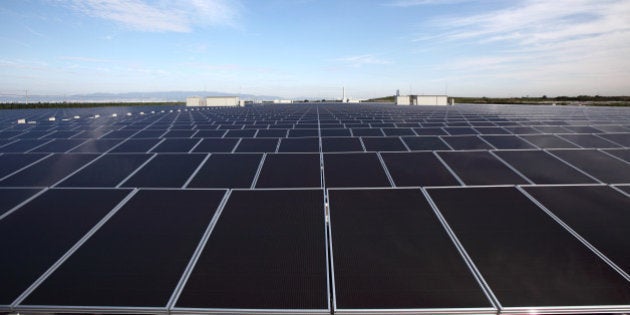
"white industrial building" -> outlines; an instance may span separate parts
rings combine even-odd
[[[293,102],[293,100],[283,99],[277,99],[272,101],[274,102],[272,103],[277,104],[292,104]]]
[[[209,97],[186,97],[186,105],[189,106],[240,106],[241,104],[240,98],[237,96],[213,96]]]
[[[395,105],[409,105],[442,106],[448,106],[448,95],[397,95],[395,98]]]
[[[186,106],[205,106],[205,98],[199,97],[187,97],[186,100]]]
[[[206,106],[239,106],[240,104],[240,98],[237,96],[213,96],[211,97],[206,97]]]

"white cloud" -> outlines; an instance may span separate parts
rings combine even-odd
[[[425,34],[415,40],[419,43],[457,44],[460,49],[477,53],[451,60],[440,67],[455,75],[468,76],[480,79],[500,79],[517,81],[524,85],[535,86],[539,89],[551,88],[574,93],[589,93],[594,85],[603,93],[630,93],[630,58],[630,4],[630,0],[530,0],[521,2],[510,8],[470,15],[437,18],[433,24],[439,32],[432,34]],[[626,82],[626,88],[619,82]]]
[[[233,0],[196,0],[162,1],[155,3],[150,3],[144,0],[74,0],[70,2],[58,2],[62,4],[68,6],[74,10],[89,16],[112,21],[136,30],[154,32],[191,32],[195,27],[219,25],[235,26],[240,10],[240,5]]]
[[[370,54],[366,54],[360,55],[351,56],[335,59],[336,61],[344,63],[349,66],[354,67],[361,67],[367,65],[380,65],[391,64],[391,61],[379,58],[374,55]]]

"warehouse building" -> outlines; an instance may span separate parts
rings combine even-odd
[[[396,105],[414,105],[435,106],[444,106],[448,105],[448,95],[397,95],[395,99]]]
[[[205,106],[205,98],[199,97],[187,97],[186,100],[186,106]]]
[[[211,96],[209,97],[186,97],[186,105],[189,106],[241,106],[240,98],[237,96]]]
[[[240,98],[237,96],[214,96],[210,97],[206,97],[206,106],[239,106],[240,104]]]

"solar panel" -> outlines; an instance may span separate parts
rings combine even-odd
[[[89,140],[85,142],[79,146],[70,151],[74,153],[102,153],[106,152],[114,147],[120,143],[120,139],[97,139],[95,140]]]
[[[319,190],[271,190],[245,191],[235,190],[231,195],[177,301],[175,310],[204,309],[217,312],[228,310],[235,312],[245,312],[250,309],[291,311],[295,312],[306,311],[329,313],[328,299],[325,222],[323,204],[323,192]]]
[[[151,157],[151,155],[145,154],[105,154],[89,165],[57,185],[61,187],[115,187],[132,172],[137,169]]]
[[[559,136],[584,148],[616,148],[620,147],[620,145],[613,143],[595,135],[575,134],[564,134]]]
[[[339,313],[365,310],[364,313],[383,311],[416,313],[455,312],[459,308],[473,308],[480,314],[497,312],[470,271],[419,189],[366,190],[333,190],[329,192],[331,220],[331,243],[334,278],[335,308]]]
[[[621,145],[625,147],[630,147],[630,133],[621,133],[619,134],[598,134],[600,137],[613,142],[614,143]]]
[[[438,137],[423,136],[419,137],[401,137],[407,147],[412,151],[421,151],[425,150],[429,151],[436,150],[450,150],[450,147],[442,140]]]
[[[400,138],[396,137],[362,137],[361,139],[367,151],[407,151],[406,147],[405,147]]]
[[[605,183],[625,183],[630,182],[630,165],[599,151],[593,150],[555,150],[549,152],[568,162]]]
[[[630,274],[630,242],[627,237],[627,232],[630,228],[630,199],[619,192],[607,186],[566,186],[564,187],[526,187],[525,191],[531,195],[556,216],[590,243],[594,248],[602,253],[627,274]]]
[[[159,154],[150,160],[147,164],[143,166],[122,183],[121,187],[166,187],[177,188],[182,187],[206,156],[202,154]]]
[[[606,150],[602,152],[604,152],[612,156],[622,160],[630,163],[630,149],[624,149],[620,150]]]
[[[5,256],[12,258],[0,260],[0,296],[0,304],[9,305],[13,302],[89,231],[119,202],[128,194],[130,190],[73,190],[53,189],[47,191],[22,207],[0,220],[0,246]]]
[[[38,286],[19,306],[27,308],[32,307],[62,310],[88,306],[94,308],[106,306],[131,307],[148,307],[165,308],[187,265],[212,218],[223,196],[226,191],[176,190],[141,190],[119,210],[67,260]],[[181,211],[182,204],[186,204],[186,211]]]
[[[335,138],[337,137],[327,137],[321,139],[322,143],[322,152],[360,152],[364,151],[363,147],[359,138],[344,137]]]
[[[208,139],[203,139],[193,150],[193,152],[232,152],[238,142],[238,139],[215,139],[212,138]]]
[[[188,187],[203,188],[247,188],[251,187],[257,171],[261,162],[263,154],[212,154],[198,170],[188,185]]]
[[[29,152],[35,152],[56,153],[62,153],[70,150],[80,145],[86,141],[82,139],[55,139],[51,141],[44,144],[33,149],[29,150]]]
[[[485,142],[480,138],[476,136],[443,136],[442,139],[451,147],[456,150],[470,150],[489,149],[494,148]]]
[[[630,302],[630,287],[627,280],[527,198],[514,188],[501,188],[474,188],[430,189],[429,194],[478,269],[505,311],[517,311],[536,306],[538,312],[578,309],[582,307],[597,306],[602,312]]]
[[[551,148],[577,148],[577,145],[569,142],[554,135],[546,134],[539,135],[521,135],[520,137],[525,140],[539,147],[544,149]]]
[[[280,145],[277,152],[319,152],[319,138],[281,138],[280,141]]]
[[[0,186],[11,186],[15,187],[30,186],[37,186],[42,187],[51,186],[98,157],[96,154],[54,154],[21,171],[10,176],[0,182]]]
[[[2,218],[9,214],[12,209],[35,194],[41,190],[35,189],[0,189],[0,218]]]
[[[296,154],[267,154],[259,176],[256,183],[256,188],[296,188],[321,187],[321,177],[320,154],[298,153]]]
[[[179,138],[175,139],[169,138],[161,142],[155,147],[150,152],[163,153],[184,153],[188,152],[194,148],[201,140],[199,139],[193,139]]]
[[[269,152],[275,152],[278,146],[279,140],[270,138],[256,138],[252,139],[243,139],[239,142],[238,146],[234,152],[258,152],[262,153]]]
[[[543,151],[497,151],[495,154],[508,163],[533,182],[537,184],[569,184],[592,183],[598,182],[591,177],[570,166],[558,159]]]
[[[327,187],[389,187],[390,183],[382,167],[378,157],[375,153],[329,153],[324,155],[324,162],[325,182]]]
[[[531,144],[520,138],[516,136],[490,136],[486,135],[482,136],[483,140],[487,141],[493,146],[498,149],[534,149],[535,147]]]
[[[473,151],[469,152],[439,152],[438,154],[466,185],[491,185],[514,184],[524,184],[528,182],[491,154],[486,151]]]
[[[417,152],[415,153],[382,153],[381,156],[396,186],[455,186],[459,185],[458,181],[448,169],[440,161],[432,152]]]
[[[243,107],[209,107],[157,106],[6,110],[0,116],[0,249],[4,254],[0,274],[0,313],[236,314],[309,313],[344,314],[404,314],[630,313],[627,227],[630,192],[630,111],[621,107],[461,105],[444,107],[313,103]]]
[[[148,151],[152,148],[156,146],[162,139],[128,139],[113,149],[108,152],[111,153],[144,153]]]
[[[12,173],[18,171],[18,170],[46,157],[48,155],[42,154],[4,154],[0,156],[0,179],[10,175]]]
[[[24,139],[14,142],[10,143],[1,147],[0,148],[0,152],[7,153],[22,153],[36,148],[49,142],[50,140],[25,139]]]

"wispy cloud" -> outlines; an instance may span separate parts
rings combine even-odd
[[[25,29],[32,34],[37,36],[40,37],[46,37],[45,35],[39,32],[38,32],[31,28],[27,26],[25,26]]]
[[[142,0],[74,0],[70,2],[60,2],[61,4],[85,15],[112,21],[135,30],[153,32],[190,32],[196,27],[223,25],[228,26],[236,26],[236,21],[240,13],[240,4],[233,0],[197,0],[163,1],[152,3]]]
[[[528,0],[519,2],[510,8],[490,11],[479,14],[450,16],[436,18],[433,22],[433,32],[421,35],[416,40],[419,44],[440,42],[444,45],[456,44],[462,49],[478,51],[463,58],[455,58],[442,65],[443,69],[449,70],[460,75],[471,75],[481,78],[504,78],[530,82],[543,82],[548,85],[552,82],[557,86],[590,86],[599,84],[614,87],[619,87],[618,81],[630,82],[630,31],[630,0]]]
[[[389,2],[383,4],[387,6],[402,7],[409,7],[427,5],[441,5],[459,3],[465,2],[469,2],[472,0],[397,0]]]
[[[361,55],[357,55],[339,58],[335,59],[335,61],[344,63],[348,66],[355,67],[361,67],[367,65],[380,65],[391,64],[391,61],[384,59],[378,57],[372,54],[365,54]]]
[[[111,59],[106,59],[96,58],[77,56],[63,56],[59,57],[60,60],[73,61],[91,63],[109,63],[116,62],[115,60]]]
[[[532,0],[522,2],[512,8],[468,16],[457,16],[453,18],[441,18],[435,21],[449,30],[443,34],[443,38],[456,40],[463,39],[476,39],[482,41],[513,41],[518,44],[528,45],[577,39],[587,36],[598,36],[606,33],[630,30],[630,21],[627,17],[630,12],[630,1],[626,0],[559,0],[551,2],[542,0]]]

